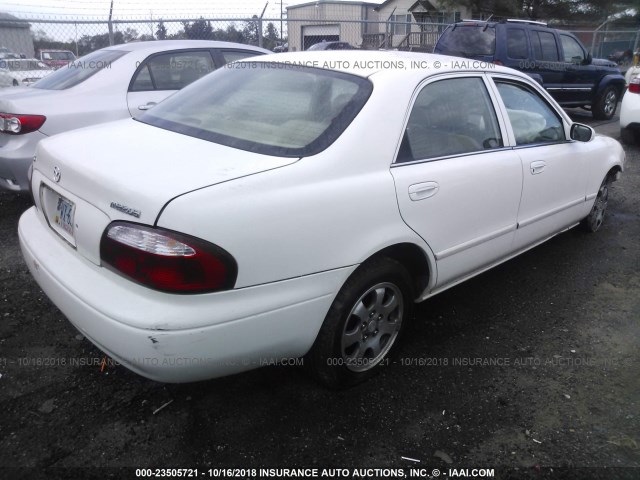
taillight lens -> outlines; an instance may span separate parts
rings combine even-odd
[[[628,91],[632,93],[636,93],[636,94],[640,93],[640,77],[637,77],[630,81]]]
[[[106,229],[101,239],[100,252],[102,265],[128,278],[150,288],[171,293],[204,293],[230,289],[234,286],[237,276],[237,265],[232,256],[220,247],[197,238],[171,231],[127,222],[113,222]]]
[[[46,117],[41,115],[27,115],[7,113],[0,113],[0,132],[11,134],[26,134],[38,130],[46,122]]]

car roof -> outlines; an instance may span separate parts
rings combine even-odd
[[[259,59],[253,58],[238,60],[242,62],[262,62],[277,63],[295,66],[304,66],[338,71],[365,77],[384,71],[391,75],[402,76],[405,71],[420,69],[432,75],[457,71],[498,72],[511,74],[530,79],[530,77],[515,70],[493,64],[487,69],[487,62],[478,61],[450,56],[427,53],[402,51],[348,50],[319,50],[317,51],[289,52],[266,56]],[[439,67],[434,67],[435,63],[439,61]]]
[[[258,52],[271,53],[270,51],[259,47],[237,43],[220,41],[198,40],[159,40],[155,41],[132,42],[105,47],[105,49],[114,50],[120,50],[133,52],[146,50],[151,52],[177,49],[192,48],[221,48],[251,50]]]

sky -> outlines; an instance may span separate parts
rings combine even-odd
[[[254,15],[260,15],[268,2],[264,18],[276,19],[280,17],[281,1],[284,12],[287,6],[305,3],[310,0],[251,0],[114,0],[113,19],[160,18],[197,18],[201,16],[213,18],[250,17]],[[72,17],[79,17],[95,19],[103,19],[108,17],[111,0],[0,0],[0,11],[13,14],[22,18],[45,18],[68,19]],[[383,0],[374,0],[370,3],[381,3]]]

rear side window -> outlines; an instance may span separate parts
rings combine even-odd
[[[229,63],[254,56],[263,54],[261,52],[257,52],[236,50],[221,50],[220,54],[221,53],[225,63]]]
[[[83,82],[103,69],[111,68],[111,64],[130,52],[119,50],[102,49],[87,55],[55,71],[32,85],[31,88],[35,88],[51,90],[62,90],[73,87]]]
[[[153,56],[145,61],[132,82],[131,91],[162,90],[178,90],[207,74],[215,69],[211,54],[207,51],[185,51],[181,52],[171,52]]]
[[[325,149],[339,137],[359,112],[371,94],[373,84],[365,78],[344,73],[292,65],[283,68],[282,64],[244,61],[218,70],[192,86],[187,87],[138,117],[139,121],[180,133],[231,147],[268,155],[292,157],[311,156]]]
[[[528,47],[525,29],[508,28],[507,31],[507,54],[509,58],[518,59],[528,59]]]
[[[478,55],[487,56],[491,56],[495,54],[495,48],[496,38],[495,27],[489,27],[481,25],[473,26],[456,25],[445,30],[439,40],[435,49],[437,53],[443,53],[451,55],[473,56]]]
[[[397,161],[399,163],[486,150],[503,146],[501,134],[491,99],[481,78],[461,78],[457,79],[447,79],[428,84],[418,95],[411,112]]]
[[[534,54],[535,59],[547,61],[559,61],[557,42],[554,34],[547,32],[531,31]]]

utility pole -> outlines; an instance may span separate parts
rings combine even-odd
[[[114,0],[111,0],[110,10],[109,15],[108,23],[109,37],[109,42],[110,46],[114,46],[114,38],[112,21],[113,1]]]

